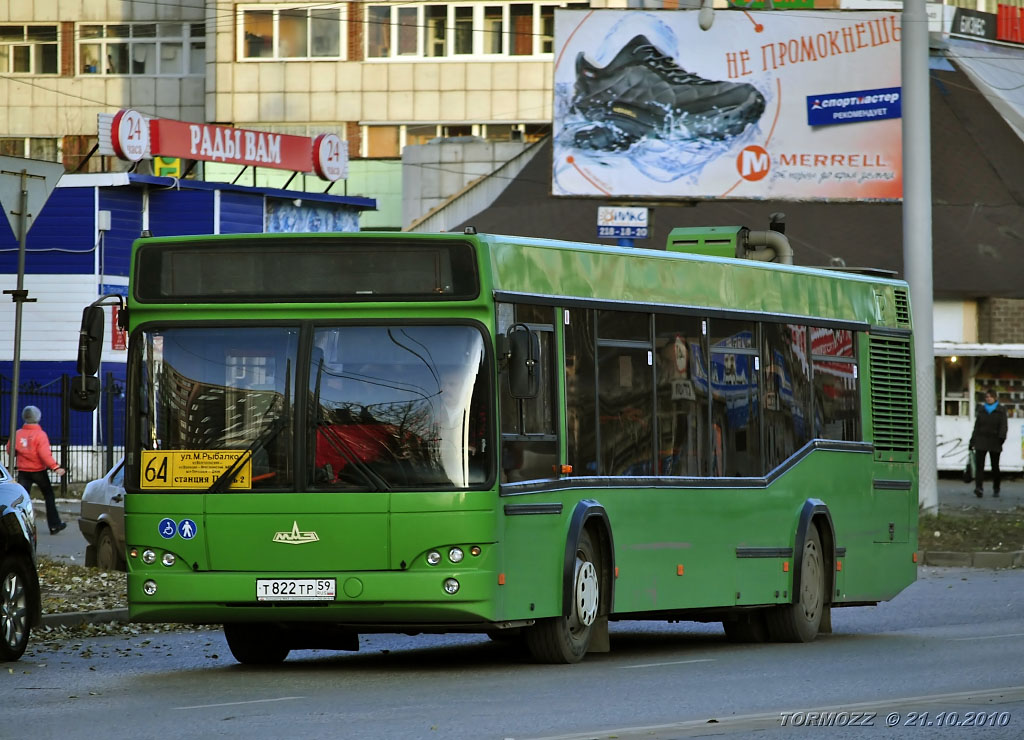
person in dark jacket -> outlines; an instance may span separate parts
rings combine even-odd
[[[994,390],[987,390],[984,395],[984,403],[977,407],[975,424],[969,445],[975,456],[975,495],[981,498],[983,494],[984,460],[987,451],[991,461],[994,497],[998,497],[1000,490],[1000,478],[999,459],[1002,447],[1007,435],[1007,414],[998,401]]]

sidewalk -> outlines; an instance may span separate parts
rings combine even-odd
[[[966,484],[957,476],[939,478],[937,484],[940,513],[954,514],[980,510],[1010,512],[1024,507],[1024,478],[1008,478],[1003,480],[999,499],[992,496],[991,481],[986,481],[984,497],[979,499],[973,492],[974,484]],[[44,501],[34,500],[37,522],[40,531],[38,553],[50,557],[65,559],[83,566],[86,542],[77,525],[80,509],[80,499],[57,499],[58,509],[68,528],[54,537],[46,533],[46,518]],[[950,567],[1001,568],[1024,567],[1024,552],[997,553],[993,552],[980,552],[974,553],[922,551],[920,561],[922,565]],[[109,622],[128,622],[128,609],[43,615],[43,625],[53,627]]]
[[[984,495],[982,499],[975,496],[973,483],[963,483],[959,476],[940,477],[937,482],[940,513],[952,513],[975,510],[996,511],[1011,511],[1024,507],[1024,477],[1004,477],[1001,484],[1000,498],[994,498],[988,471],[986,471],[986,479],[984,483]]]

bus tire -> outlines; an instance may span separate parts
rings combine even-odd
[[[249,624],[230,623],[224,625],[225,638],[232,654],[239,663],[246,665],[269,665],[282,663],[287,657],[291,649],[284,643],[282,634],[272,626]]]
[[[525,630],[525,641],[532,656],[537,662],[562,664],[579,662],[585,655],[589,646],[594,623],[597,619],[601,603],[601,564],[588,529],[583,529],[577,542],[571,605],[567,616],[550,617],[540,620],[532,627]]]
[[[775,607],[769,610],[766,616],[768,633],[772,640],[779,642],[811,642],[817,634],[825,607],[825,574],[820,539],[817,528],[811,523],[801,551],[800,592],[793,603]]]
[[[768,640],[768,630],[764,612],[759,609],[740,615],[735,619],[723,621],[723,627],[727,640],[734,643],[762,643]]]

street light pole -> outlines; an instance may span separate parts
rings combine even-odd
[[[904,0],[901,21],[902,96],[903,203],[903,256],[905,277],[910,287],[915,341],[914,358],[915,362],[919,469],[919,506],[928,513],[936,513],[938,509],[935,388],[934,381],[934,323],[932,255],[932,217],[929,61],[928,24],[925,0]]]
[[[15,304],[15,319],[11,403],[9,425],[9,467],[13,472],[16,462],[15,441],[18,417],[18,394],[20,382],[20,357],[23,303],[36,300],[28,298],[28,292],[24,288],[25,256],[28,225],[28,171],[23,169],[20,174],[19,218],[18,223],[19,243],[17,285],[15,290],[5,290],[4,294],[10,294]]]

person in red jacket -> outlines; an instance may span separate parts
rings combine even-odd
[[[39,424],[41,413],[39,408],[29,405],[24,408],[22,413],[23,425],[16,433],[15,446],[17,473],[17,481],[30,494],[33,483],[38,485],[44,497],[50,534],[56,534],[66,528],[66,523],[62,522],[56,506],[55,496],[49,477],[49,471],[55,472],[59,476],[64,476],[65,470],[53,458],[48,437]]]

